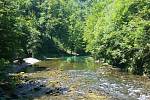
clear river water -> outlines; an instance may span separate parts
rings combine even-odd
[[[20,99],[28,100],[26,99],[33,100],[86,100],[150,100],[150,79],[147,78],[143,76],[138,76],[123,72],[120,69],[111,67],[111,66],[105,63],[99,63],[101,62],[96,63],[92,57],[79,57],[73,56],[73,57],[51,58],[40,62],[33,66],[31,66],[25,69],[22,74],[23,78],[21,84],[16,85],[16,89],[15,93],[19,96]]]

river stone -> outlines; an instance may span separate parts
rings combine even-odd
[[[62,95],[67,93],[69,89],[68,88],[60,87],[55,87],[53,88],[52,88],[47,91],[46,90],[46,94],[55,95]]]
[[[38,62],[39,62],[41,61],[35,58],[25,58],[22,60],[26,61],[24,62],[32,65]]]

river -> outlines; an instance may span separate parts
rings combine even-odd
[[[93,59],[92,57],[78,57],[75,56],[71,57],[67,57],[55,58],[42,61],[33,66],[31,66],[22,71],[22,82],[16,86],[15,95],[17,95],[18,100],[19,99],[28,100],[26,99],[33,100],[150,100],[150,80],[147,78],[143,76],[139,76],[130,74],[129,73],[121,72],[121,70],[116,68],[113,68],[109,65],[102,63],[96,63]]]

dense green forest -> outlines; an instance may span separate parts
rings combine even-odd
[[[91,9],[91,13],[87,16],[84,34],[83,36],[85,41],[87,41],[86,51],[87,50],[88,51],[98,59],[104,58],[103,60],[108,63],[112,65],[116,66],[125,70],[127,70],[139,75],[148,74],[150,73],[150,2],[147,0],[101,0],[101,1],[93,5]]]
[[[31,56],[34,57],[42,56],[47,54],[51,54],[65,52],[67,53],[67,51],[74,52],[79,54],[88,54],[92,55],[95,59],[99,59],[112,65],[120,68],[126,71],[128,71],[141,75],[146,74],[150,74],[150,4],[149,0],[0,0],[0,58],[1,70],[5,69],[8,64],[12,63],[12,61],[18,58],[23,58]]]

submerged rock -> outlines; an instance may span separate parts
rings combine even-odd
[[[46,94],[55,95],[62,95],[67,93],[69,89],[64,87],[54,87],[56,88],[52,88],[47,91]]]

